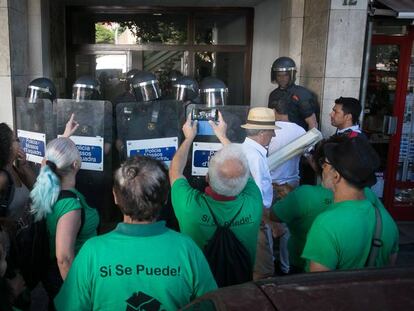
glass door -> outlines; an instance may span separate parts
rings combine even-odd
[[[383,200],[386,207],[395,218],[401,220],[414,220],[414,116],[413,111],[414,97],[413,93],[414,75],[414,68],[412,50],[413,39],[412,35],[398,36],[388,36],[378,35],[373,37],[369,65],[369,76],[366,101],[364,111],[363,129],[367,134],[370,142],[377,151],[381,159],[381,169],[378,175],[378,182],[375,189],[377,193]]]

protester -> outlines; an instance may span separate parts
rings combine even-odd
[[[366,137],[361,132],[359,125],[359,117],[361,113],[362,109],[360,102],[356,99],[351,97],[340,97],[335,100],[335,104],[330,115],[331,121],[331,125],[337,128],[335,135],[342,135],[346,136],[350,138],[358,136]]]
[[[83,244],[91,237],[96,235],[99,222],[99,217],[97,211],[88,205],[84,196],[76,190],[75,179],[81,165],[81,160],[79,152],[74,142],[66,137],[60,137],[48,143],[41,170],[30,195],[32,202],[31,208],[37,222],[45,218],[49,235],[50,263],[43,284],[51,299],[55,296],[67,274],[75,256]],[[78,126],[72,115],[65,130],[64,136],[69,136],[74,132]]]
[[[17,310],[17,307],[21,307],[18,300],[19,296],[26,291],[26,286],[23,278],[18,272],[14,271],[10,271],[12,276],[6,275],[6,271],[10,268],[8,264],[8,259],[10,259],[10,247],[11,249],[10,235],[12,234],[11,223],[10,221],[2,217],[0,220],[0,310],[5,311]]]
[[[207,242],[211,239],[217,228],[214,222],[212,212],[221,226],[235,217],[231,229],[237,238],[247,250],[250,256],[252,270],[255,258],[258,232],[262,214],[261,194],[253,180],[249,178],[248,164],[241,148],[230,143],[226,136],[227,126],[222,117],[221,112],[217,124],[210,121],[217,139],[225,146],[210,159],[207,178],[209,185],[203,193],[191,187],[183,174],[190,148],[197,131],[197,122],[192,122],[189,117],[183,127],[185,139],[175,155],[171,165],[169,173],[172,186],[172,201],[174,210],[179,222],[181,232],[189,235],[201,249],[205,249]]]
[[[256,107],[249,110],[246,124],[240,126],[246,130],[246,138],[242,145],[244,153],[248,160],[249,166],[250,174],[261,191],[262,197],[262,206],[265,220],[267,220],[267,215],[273,199],[273,193],[272,182],[267,161],[267,148],[271,140],[275,135],[275,116],[272,109],[261,107]],[[258,243],[254,273],[255,280],[273,276],[274,272],[273,243],[272,231],[269,225],[262,222],[260,229]]]
[[[304,272],[306,267],[306,261],[301,257],[308,233],[314,221],[318,215],[330,209],[334,200],[334,195],[331,189],[320,186],[303,185],[288,194],[284,198],[273,205],[271,218],[276,221],[283,221],[287,224],[291,233],[288,244],[290,263],[290,273],[297,273]],[[381,202],[369,187],[365,187],[363,191],[366,199],[375,207],[379,208],[383,221],[388,223],[388,227],[395,229],[396,228],[393,220]],[[324,162],[317,160],[325,159],[324,149],[324,145],[330,143],[341,144],[349,139],[345,136],[331,136],[333,137],[319,143],[313,155],[317,162]],[[318,173],[321,174],[321,168],[319,165]],[[393,231],[397,236],[398,242],[398,232]]]
[[[0,123],[0,209],[0,217],[6,217],[13,220],[17,220],[21,215],[27,205],[30,191],[32,188],[36,178],[34,173],[26,160],[26,156],[24,152],[20,147],[18,139],[8,125],[4,123]]]
[[[55,301],[56,310],[137,310],[144,305],[146,310],[176,310],[188,303],[193,299],[213,290],[217,287],[203,254],[190,238],[167,228],[163,221],[156,220],[168,197],[169,187],[167,170],[162,163],[153,159],[140,156],[136,156],[126,160],[115,173],[113,192],[116,203],[123,214],[123,222],[118,224],[114,231],[87,241],[75,259],[63,286]]]
[[[362,268],[366,266],[373,242],[377,221],[375,206],[380,202],[365,195],[364,188],[374,185],[376,181],[375,172],[379,165],[378,155],[365,139],[360,137],[356,137],[339,143],[326,143],[323,148],[325,156],[322,160],[322,182],[324,187],[333,191],[333,203],[327,211],[323,212],[315,219],[309,232],[302,256],[307,261],[306,270],[311,272]],[[382,230],[380,236],[381,246],[374,265],[378,267],[395,263],[398,250],[398,230],[395,223],[385,209],[380,208],[379,211],[382,222]],[[370,201],[375,201],[373,205]]]
[[[275,117],[277,129],[275,129],[275,137],[273,137],[269,145],[268,150],[269,156],[287,145],[306,133],[304,129],[295,123],[289,121],[288,113],[289,111],[288,103],[286,100],[280,99],[269,104],[269,108],[273,109]],[[275,200],[280,199],[280,196],[286,188],[293,189],[297,187],[300,181],[299,168],[300,154],[288,160],[276,168],[270,171],[274,192]],[[279,238],[279,248],[280,270],[283,275],[289,273],[289,263],[288,242],[290,235],[287,225],[282,223],[281,226],[283,233]]]

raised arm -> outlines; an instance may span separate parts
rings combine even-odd
[[[183,176],[183,172],[188,158],[188,154],[192,143],[197,133],[197,121],[191,121],[191,114],[189,114],[185,123],[182,128],[184,135],[185,139],[184,140],[178,149],[171,163],[169,171],[170,184],[173,185],[175,181]]]

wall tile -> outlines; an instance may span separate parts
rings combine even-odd
[[[304,16],[306,17],[313,16],[317,16],[319,15],[321,11],[329,11],[330,9],[330,1],[332,0],[307,0],[305,1],[304,12]]]
[[[21,13],[26,14],[27,10],[27,2],[32,1],[39,1],[37,0],[9,0],[9,7]]]
[[[23,75],[27,73],[29,67],[28,64],[28,58],[27,27],[27,16],[14,10],[11,10],[9,15],[10,19],[9,26],[10,24],[11,49],[12,69],[12,74]]]
[[[328,44],[326,64],[326,77],[360,77],[362,64],[365,35],[366,11],[342,10],[333,10],[330,15],[328,40]]]
[[[12,98],[11,79],[10,77],[6,77],[0,76],[0,92],[1,96],[0,107],[0,122],[6,122],[9,126],[13,126],[13,111]]]
[[[328,11],[322,11],[318,17],[305,17],[304,19],[302,53],[302,76],[320,77],[324,77],[327,38],[328,22]]]
[[[341,96],[348,97],[354,97],[358,98],[360,89],[360,84],[361,78],[325,78],[324,85],[324,98],[335,99]]]
[[[6,76],[10,75],[11,70],[10,69],[10,54],[9,37],[8,8],[0,8],[0,64],[0,76]]]

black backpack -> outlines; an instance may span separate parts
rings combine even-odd
[[[234,221],[240,213],[243,207],[243,205],[233,218],[224,226],[220,225],[211,209],[206,202],[208,208],[217,227],[215,232],[204,248],[204,253],[212,272],[219,287],[234,285],[247,282],[252,280],[253,270],[253,265],[249,253],[243,244],[239,240],[230,228]]]
[[[30,211],[29,206],[17,222],[17,229],[15,239],[15,250],[17,261],[17,266],[20,270],[25,280],[26,284],[29,288],[34,288],[37,284],[46,274],[48,268],[51,263],[49,240],[49,235],[45,218],[35,223],[33,214]],[[69,190],[61,190],[58,197],[57,201],[67,198],[78,198],[78,196],[73,192]],[[79,230],[80,232],[84,223],[85,213],[83,206],[81,209],[81,226]]]

